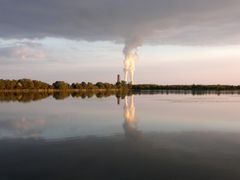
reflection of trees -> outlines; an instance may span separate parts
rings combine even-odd
[[[240,94],[240,91],[238,90],[183,90],[179,89],[181,90],[161,89],[134,89],[133,88],[132,93],[136,95],[136,94],[141,95],[147,94],[148,95],[165,94],[178,94],[182,95],[186,94],[191,95],[198,95],[196,96],[204,95],[208,95],[215,94],[219,95],[224,94]]]
[[[23,92],[25,91],[7,92],[0,92],[0,102],[9,102],[13,101],[24,102],[28,102],[35,101],[47,98],[47,97],[52,96],[56,99],[59,100],[67,98],[70,96],[74,98],[80,98],[84,99],[86,98],[90,98],[94,96],[98,98],[102,98],[112,96],[114,96],[123,98],[128,94],[124,91],[120,91],[104,90],[100,90],[94,91],[96,90],[92,90],[84,91],[86,90],[82,91],[29,91]]]
[[[220,96],[219,92],[213,91],[192,91],[168,90],[170,91],[162,90],[155,90],[147,91],[149,90],[139,91],[135,91],[130,92],[126,90],[113,90],[109,89],[107,90],[81,90],[83,91],[68,90],[44,91],[0,91],[0,102],[9,102],[13,101],[24,102],[28,102],[35,101],[47,98],[47,97],[52,96],[56,99],[58,100],[67,98],[70,96],[74,98],[79,98],[83,99],[92,97],[103,98],[111,96],[116,96],[120,103],[120,99],[124,99],[127,96],[134,94],[140,94],[138,95],[145,94],[190,94],[194,95],[215,94],[219,94]],[[234,94],[237,92],[229,91],[221,91],[221,94]]]
[[[48,97],[53,93],[47,92],[0,92],[0,102],[12,102],[10,101],[26,102],[35,101],[43,99]]]
[[[61,100],[66,98],[70,96],[71,93],[68,91],[58,91],[60,92],[55,92],[53,93],[53,97],[57,100]]]
[[[123,126],[125,134],[125,135],[128,139],[132,139],[135,140],[142,136],[142,134],[137,128],[137,121],[135,115],[135,109],[134,100],[134,96],[132,95],[129,100],[127,96],[125,97],[124,112],[124,122]]]

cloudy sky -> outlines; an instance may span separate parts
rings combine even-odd
[[[240,20],[240,0],[126,0],[24,0],[0,0],[0,78],[7,79],[31,78],[51,82],[58,80],[65,80],[69,82],[80,81],[104,81],[115,82],[117,72],[123,74],[123,56],[122,51],[126,43],[137,43],[139,56],[137,60],[135,78],[137,83],[182,84],[219,84],[240,84]]]

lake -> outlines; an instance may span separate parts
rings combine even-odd
[[[106,179],[116,180],[153,179],[185,179],[218,179],[240,179],[240,94],[207,94],[195,95],[187,93],[159,93],[147,94],[133,95],[120,98],[113,96],[84,98],[71,96],[56,100],[53,96],[48,96],[37,101],[19,101],[3,98],[0,103],[0,180],[24,180],[81,179],[85,180]]]

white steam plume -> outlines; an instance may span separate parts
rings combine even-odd
[[[141,41],[138,39],[134,39],[132,40],[126,41],[125,46],[123,50],[124,58],[124,80],[127,82],[131,82],[133,85],[134,83],[135,64],[138,56],[137,52],[137,48],[141,45]]]

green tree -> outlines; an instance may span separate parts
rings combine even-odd
[[[88,81],[87,88],[88,89],[94,89],[94,87],[93,83],[89,82]]]
[[[6,89],[10,90],[15,88],[16,84],[16,81],[12,80],[5,80],[5,89]]]
[[[1,79],[0,82],[0,89],[3,90],[5,89],[5,81]]]
[[[123,87],[127,85],[127,82],[125,81],[121,81],[121,86],[123,86]]]
[[[72,83],[71,86],[72,89],[76,89],[76,83]]]
[[[107,89],[111,89],[112,87],[113,86],[109,83],[104,83],[104,87]]]
[[[22,89],[34,89],[34,84],[32,80],[28,79],[22,79],[17,82],[17,87],[21,86]]]
[[[103,83],[101,82],[97,82],[96,85],[99,89],[104,89],[105,87]]]
[[[83,88],[87,88],[87,86],[86,82],[82,82],[81,84]]]
[[[76,89],[83,89],[84,88],[82,84],[78,83],[76,83]]]
[[[67,83],[63,81],[55,81],[57,82],[53,83],[53,87],[56,89],[63,89],[61,90],[65,89],[69,89],[70,87],[71,86]]]

